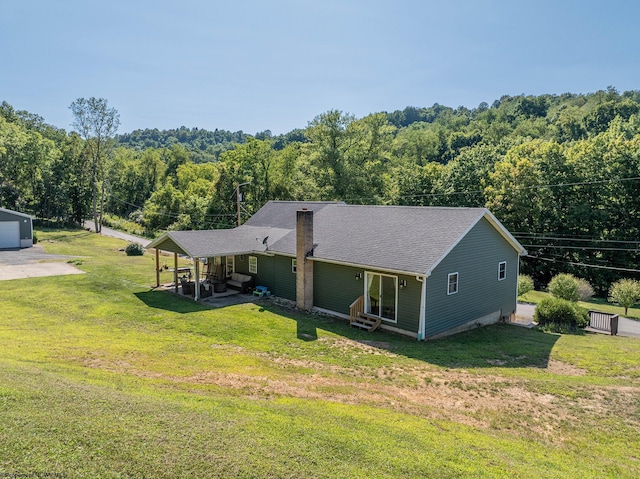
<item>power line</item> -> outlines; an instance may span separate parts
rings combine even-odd
[[[557,188],[576,186],[583,186],[640,180],[640,176],[635,177],[619,178],[613,178],[609,179],[579,182],[526,186],[515,186],[509,190],[512,191],[520,191]],[[484,194],[487,190],[470,190],[466,191],[457,191],[438,193],[430,193],[406,195],[402,195],[395,197],[400,199],[430,197],[438,197],[454,195],[461,195]],[[354,198],[344,199],[345,202],[367,200],[375,200],[380,198],[378,197],[363,197],[359,198]]]
[[[636,239],[630,240],[611,240],[607,239],[587,238],[582,238],[566,236],[565,237],[549,236],[542,236],[542,233],[539,237],[537,233],[525,234],[512,233],[513,236],[518,239],[529,240],[544,240],[561,241],[584,242],[611,243],[623,243],[621,244],[630,243],[640,243],[640,240]]]
[[[521,245],[527,248],[531,247],[540,248],[563,249],[583,250],[606,251],[613,251],[636,252],[640,252],[640,249],[636,248],[631,249],[619,248],[596,247],[582,246],[555,245],[554,245]]]
[[[524,257],[550,262],[564,263],[572,265],[577,266],[594,268],[607,270],[629,272],[640,273],[640,270],[636,269],[618,267],[595,265],[568,261],[562,260],[558,260],[551,258],[546,258],[528,255]]]

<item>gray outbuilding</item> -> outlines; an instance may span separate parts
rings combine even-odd
[[[11,210],[0,208],[0,249],[10,249],[25,248],[33,246],[33,229],[32,218],[30,215]]]

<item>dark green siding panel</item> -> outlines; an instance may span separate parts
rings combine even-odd
[[[315,261],[314,266],[314,306],[348,315],[350,304],[363,294],[365,289],[364,276],[364,270],[358,268],[319,262]],[[411,332],[417,332],[419,321],[421,289],[421,284],[413,276],[393,275],[398,277],[398,281],[405,280],[408,286],[398,290],[398,306],[397,323],[383,321],[383,323]],[[355,276],[358,272],[362,273],[363,279],[356,280]],[[385,274],[385,272],[371,270],[371,272]]]
[[[276,296],[292,300],[296,300],[296,274],[292,272],[292,258],[284,256],[276,256],[273,258],[275,269],[275,282],[272,291]]]
[[[461,241],[435,269],[427,280],[426,337],[438,334],[500,310],[502,315],[508,315],[516,309],[517,275],[519,258],[517,252],[484,217]],[[458,294],[447,295],[447,287],[448,273],[459,272]],[[498,263],[505,260],[507,264],[507,278],[498,282]]]
[[[243,274],[251,274],[255,279],[255,286],[261,285],[268,287],[272,294],[276,296],[288,299],[295,300],[295,292],[296,286],[295,274],[291,272],[291,258],[282,256],[269,256],[257,254],[255,255],[244,255],[235,257],[236,271]],[[257,274],[253,274],[249,273],[249,256],[255,256],[257,259]]]
[[[313,263],[314,273],[314,306],[344,314],[349,314],[349,305],[364,293],[364,279],[356,280],[355,276],[357,272],[363,272],[363,270],[351,267],[326,263],[316,261]]]
[[[245,274],[249,274],[248,255],[238,255],[240,256],[235,256],[235,268],[238,273]]]
[[[235,256],[235,268],[238,273],[250,275],[254,277],[254,281],[256,286],[260,285],[267,286],[271,291],[274,284],[275,271],[273,257],[256,254],[257,255],[247,255]],[[257,259],[257,274],[251,273],[249,271],[249,256],[255,256]]]
[[[419,324],[420,307],[422,283],[416,280],[415,276],[409,276],[399,275],[397,280],[406,280],[407,286],[398,290],[398,322],[396,327],[411,332],[417,333]]]
[[[258,255],[251,255],[257,257],[257,274],[254,274],[256,286],[261,285],[267,286],[273,295],[278,295],[274,290],[275,280],[275,272],[274,257]]]

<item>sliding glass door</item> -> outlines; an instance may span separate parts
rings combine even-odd
[[[365,302],[365,312],[371,315],[377,316],[390,321],[397,322],[396,314],[397,310],[397,277],[388,275],[365,272],[366,283]]]

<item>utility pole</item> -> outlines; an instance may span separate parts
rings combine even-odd
[[[236,189],[237,211],[237,226],[241,226],[241,203],[242,199],[240,189],[240,187],[246,185],[250,184],[250,182],[246,182],[241,184],[236,184]]]

